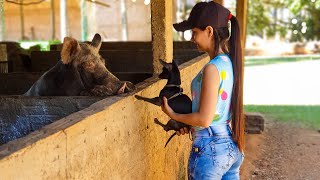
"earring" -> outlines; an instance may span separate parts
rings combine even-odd
[[[228,29],[229,33],[228,40],[230,38],[231,34],[231,22],[232,21],[228,20]]]

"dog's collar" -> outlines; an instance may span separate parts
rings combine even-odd
[[[183,87],[182,89],[180,85],[170,84],[168,84],[164,87],[176,87],[180,89],[180,93],[184,92],[183,91]]]
[[[182,94],[181,90],[180,92],[175,94],[166,100],[168,100],[168,101],[180,95],[182,95]]]
[[[181,85],[169,84],[168,84],[164,87],[176,87],[180,88],[180,91],[169,98],[166,100],[170,100],[180,95],[182,95],[183,89],[179,86]]]
[[[164,87],[177,87],[181,88],[180,85],[170,84],[168,84]]]

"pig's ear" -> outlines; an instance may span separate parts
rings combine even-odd
[[[96,33],[93,38],[91,44],[91,45],[99,50],[101,46],[102,42],[101,41],[101,36],[97,33]]]
[[[63,64],[67,64],[71,63],[72,59],[71,58],[72,55],[78,53],[81,49],[79,43],[74,39],[69,37],[65,37],[63,42],[63,46],[61,52],[61,57]]]

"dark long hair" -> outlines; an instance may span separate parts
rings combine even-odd
[[[234,81],[232,94],[231,105],[232,119],[231,123],[232,129],[232,134],[233,140],[237,143],[239,150],[243,152],[245,143],[244,140],[244,130],[245,122],[244,124],[243,103],[243,67],[242,50],[240,38],[240,31],[239,24],[236,17],[232,16],[230,20],[231,22],[231,37],[229,33],[228,27],[214,28],[213,34],[214,32],[215,50],[215,55],[218,55],[219,47],[221,47],[222,51],[230,56],[232,63],[233,67]],[[206,28],[200,28],[203,30]]]
[[[245,144],[244,133],[245,121],[244,123],[243,104],[243,73],[244,75],[243,68],[243,60],[241,42],[240,30],[238,20],[233,15],[230,20],[231,20],[231,35],[229,41],[230,53],[230,57],[232,61],[233,67],[234,77],[234,81],[232,97],[231,101],[232,117],[232,122],[233,140],[237,143],[239,150],[243,152]]]

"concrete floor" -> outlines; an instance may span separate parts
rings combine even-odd
[[[271,105],[271,104],[278,105],[320,105],[320,60],[310,61],[294,62],[259,66],[245,67],[244,93],[244,104]]]

